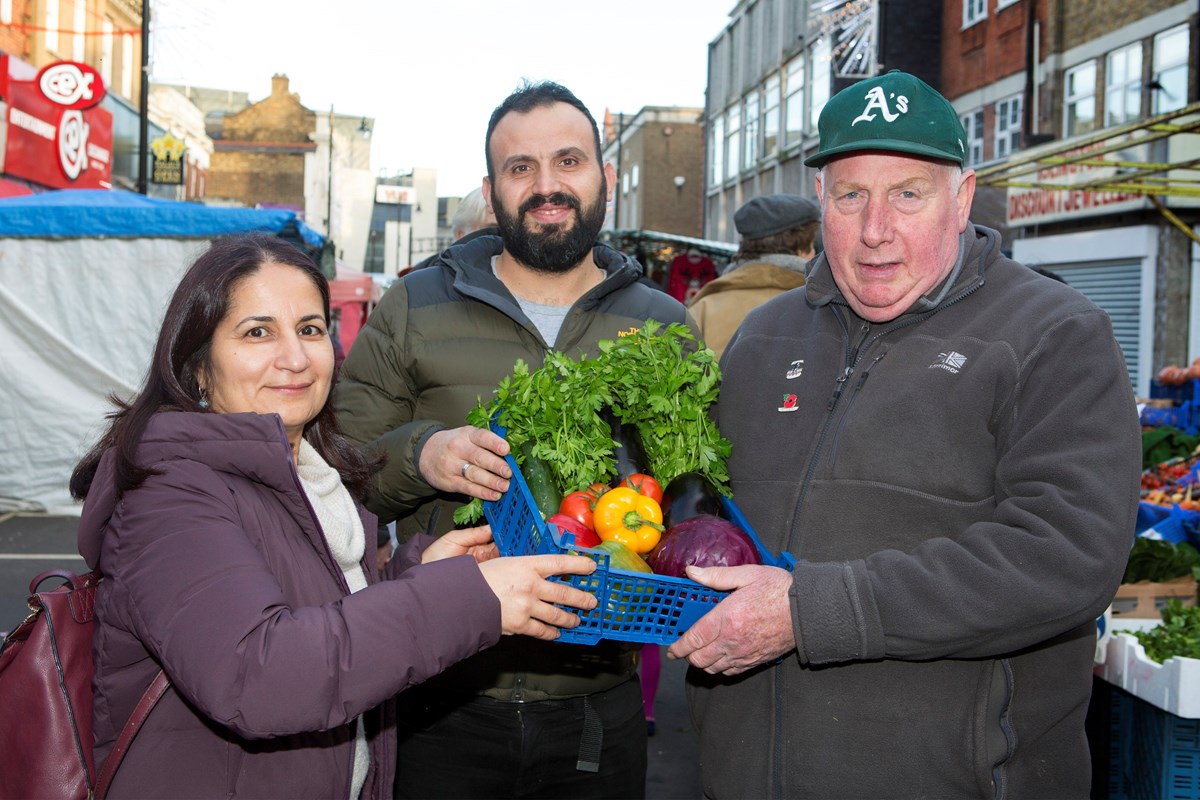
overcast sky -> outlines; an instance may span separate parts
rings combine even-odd
[[[428,167],[438,169],[438,195],[459,196],[478,186],[484,173],[483,140],[490,111],[525,78],[557,80],[575,92],[601,123],[604,109],[633,113],[648,105],[703,106],[709,43],[722,31],[737,0],[613,0],[549,4],[518,0],[291,0],[151,0],[152,80],[248,92],[252,103],[269,95],[273,73],[285,73],[303,105],[314,110],[376,118],[372,156],[375,171]]]

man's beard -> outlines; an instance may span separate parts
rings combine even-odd
[[[566,272],[578,265],[590,252],[603,225],[606,210],[605,203],[606,187],[602,181],[597,199],[584,210],[578,198],[563,192],[557,192],[548,196],[534,194],[521,204],[514,218],[497,198],[493,201],[493,209],[505,248],[518,262],[535,271],[551,274]],[[572,208],[575,218],[551,225],[541,225],[539,231],[532,230],[526,223],[526,216],[529,211],[547,203]]]

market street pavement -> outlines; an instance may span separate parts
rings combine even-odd
[[[65,569],[75,572],[86,571],[86,565],[76,552],[76,532],[78,519],[73,516],[19,515],[0,515],[0,631],[12,630],[26,616],[29,581],[35,575],[48,569]],[[648,742],[647,800],[689,800],[702,796],[698,765],[698,742],[688,715],[684,687],[685,663],[668,661],[664,656],[660,684],[655,706],[657,720],[656,733]]]

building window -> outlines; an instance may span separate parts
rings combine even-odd
[[[725,179],[731,179],[737,176],[739,163],[740,151],[741,105],[736,104],[727,112],[726,121],[726,150]]]
[[[1161,88],[1154,90],[1154,114],[1163,113],[1181,108],[1186,105],[1188,93],[1188,59],[1189,55],[1188,26],[1186,24],[1159,34],[1154,39],[1153,67],[1155,80]]]
[[[773,75],[766,80],[764,94],[762,123],[763,131],[763,157],[768,158],[777,154],[779,150],[780,98],[780,76]]]
[[[984,143],[983,127],[984,115],[983,110],[979,109],[971,113],[961,116],[960,120],[967,135],[966,162],[964,166],[970,167],[983,161]]]
[[[986,18],[987,14],[987,0],[963,0],[963,27],[966,28]]]
[[[0,0],[0,24],[4,24],[7,25],[12,23],[12,0]]]
[[[101,23],[101,35],[100,73],[105,86],[111,86],[113,74],[113,62],[114,25],[111,19],[105,17]]]
[[[639,184],[639,179],[640,173],[638,164],[634,164],[632,167],[632,175],[631,180],[632,184],[632,188],[636,189]]]
[[[45,13],[45,45],[48,50],[57,50],[59,45],[58,36],[58,29],[60,28],[59,7],[59,0],[46,0]]]
[[[1105,88],[1105,126],[1112,126],[1137,119],[1140,115],[1141,101],[1142,47],[1139,42],[1109,53],[1106,59]]]
[[[785,133],[784,138],[785,145],[790,145],[798,143],[802,140],[804,127],[805,103],[805,55],[801,53],[791,60],[786,67]]]
[[[712,127],[710,133],[710,147],[709,182],[711,186],[718,186],[722,183],[723,177],[724,147],[724,115],[717,115],[712,121]]]
[[[622,173],[622,187],[621,191],[623,196],[628,195],[630,188],[630,175],[628,171]]]
[[[1093,131],[1096,126],[1096,62],[1091,60],[1066,71],[1064,99],[1065,113],[1065,136],[1072,136]]]
[[[996,7],[998,11],[1008,6],[1018,2],[1018,0],[997,0]]]
[[[758,136],[759,130],[759,100],[757,92],[752,92],[745,100],[745,109],[744,113],[745,127],[743,138],[744,143],[742,168],[747,171],[754,169],[757,163],[759,142]]]
[[[832,58],[829,40],[823,38],[814,43],[811,56],[812,70],[812,78],[811,101],[809,130],[815,133],[818,129],[818,122],[821,110],[830,98],[830,92],[832,81]]]
[[[1018,94],[1000,101],[995,105],[995,131],[994,150],[995,158],[999,159],[1007,157],[1020,148],[1020,143],[1022,116],[1022,96]]]
[[[73,55],[73,59],[78,62],[83,62],[85,58],[86,9],[86,0],[75,0],[74,11],[74,16]]]
[[[133,97],[133,79],[134,73],[133,60],[133,39],[132,35],[126,34],[122,36],[122,50],[121,81],[122,93],[125,98],[130,99]]]

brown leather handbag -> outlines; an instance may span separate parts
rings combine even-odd
[[[34,577],[30,585],[29,616],[5,638],[0,653],[0,759],[0,798],[78,799],[103,798],[121,760],[137,732],[170,683],[161,670],[136,707],[99,774],[94,763],[92,729],[93,673],[92,639],[95,593],[102,576],[96,571],[80,576],[65,570],[51,570]],[[54,577],[64,582],[50,591],[39,591],[41,584]]]

